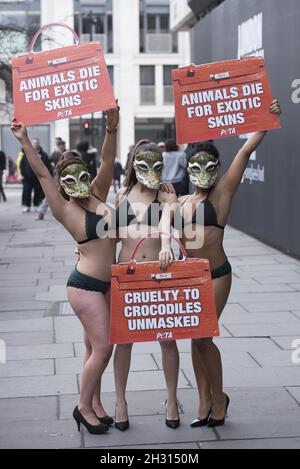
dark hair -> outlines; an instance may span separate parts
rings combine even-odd
[[[166,141],[165,146],[166,152],[173,152],[178,151],[179,147],[177,145],[175,140],[174,140],[171,139]]]
[[[189,147],[186,153],[188,162],[192,157],[201,152],[205,152],[210,154],[212,155],[219,160],[219,152],[218,150],[213,143],[209,142],[197,142]]]
[[[80,153],[83,152],[87,152],[89,148],[90,145],[88,141],[83,141],[78,143],[76,149],[77,147],[77,149]]]
[[[62,172],[69,166],[75,164],[80,164],[84,166],[87,172],[88,170],[86,166],[86,165],[82,159],[76,151],[65,151],[60,157],[57,163],[56,167],[58,179],[57,182],[61,194],[66,200],[70,200],[70,198],[65,192],[61,185],[59,183],[59,179],[61,175]]]
[[[144,152],[152,152],[157,153],[161,155],[158,145],[148,140],[141,140],[136,144],[132,153],[129,160],[125,179],[124,184],[126,188],[125,194],[127,195],[135,185],[137,183],[137,179],[133,165],[135,157],[140,154]]]

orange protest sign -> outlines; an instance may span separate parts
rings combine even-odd
[[[264,59],[253,57],[239,60],[233,60],[207,64],[199,66],[191,66],[173,70],[173,83],[176,117],[177,143],[181,144],[233,136],[263,130],[269,130],[281,127],[278,118],[268,111],[273,99],[272,93],[266,70]]]
[[[213,287],[208,259],[186,259],[186,253],[181,243],[177,240],[180,244],[184,258],[179,261],[174,261],[167,271],[162,271],[158,262],[150,262],[136,263],[134,259],[136,251],[145,238],[138,244],[130,262],[112,266],[111,303],[110,332],[110,343],[115,344],[151,341],[160,341],[218,336],[219,332]]]
[[[33,39],[29,49],[29,53],[16,57],[12,59],[13,81],[13,96],[15,115],[16,119],[28,125],[63,119],[94,112],[114,108],[116,104],[103,52],[100,43],[94,42],[79,44],[79,39],[76,33],[66,25],[59,23],[51,23],[39,29]],[[62,26],[69,29],[75,37],[76,45],[35,53],[33,49],[36,41],[42,31],[51,26]]]

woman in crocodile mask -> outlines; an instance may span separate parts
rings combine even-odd
[[[210,143],[196,145],[188,155],[188,170],[191,182],[195,185],[195,191],[193,195],[183,197],[179,199],[180,208],[175,217],[175,228],[182,230],[182,240],[187,250],[188,257],[209,259],[210,263],[215,295],[218,317],[220,317],[228,299],[231,287],[231,267],[223,247],[224,230],[230,213],[231,203],[238,188],[251,155],[264,139],[266,132],[258,132],[252,135],[236,156],[226,173],[218,181],[219,161],[219,154],[217,149]],[[221,356],[219,350],[211,338],[192,340],[192,358],[200,400],[198,416],[191,426],[196,427],[208,426],[213,427],[224,425],[226,415],[230,400],[227,395],[223,393],[223,382]],[[274,100],[270,107],[270,112],[280,117],[281,110],[277,100]]]
[[[146,242],[141,248],[137,257],[137,261],[151,261],[160,260],[161,268],[166,269],[173,259],[170,243],[171,222],[177,200],[176,194],[172,191],[167,191],[167,184],[164,184],[164,191],[161,190],[161,178],[163,166],[163,159],[158,146],[144,139],[136,145],[129,163],[125,184],[125,188],[121,189],[117,195],[117,222],[119,238],[121,242],[121,248],[119,256],[119,262],[126,262],[130,260],[132,252],[137,242],[151,233],[159,231],[167,234],[167,236],[156,236]],[[166,402],[166,424],[171,428],[177,428],[179,424],[178,408],[176,395],[179,369],[179,356],[176,342],[161,342],[163,366],[168,390],[168,398]],[[115,426],[122,431],[127,430],[129,426],[126,398],[125,394],[131,359],[132,344],[117,345],[114,357],[114,364],[117,402]]]
[[[58,163],[57,168],[59,188],[57,187],[48,170],[34,149],[28,137],[25,125],[14,120],[11,127],[12,132],[21,143],[31,167],[38,178],[47,198],[54,217],[59,221],[78,243],[80,259],[76,267],[69,277],[67,290],[69,302],[84,328],[84,339],[86,347],[79,405],[74,410],[73,415],[80,431],[80,424],[84,425],[90,433],[99,434],[107,432],[114,420],[107,415],[101,403],[100,396],[101,377],[108,364],[113,349],[109,342],[109,307],[108,294],[110,286],[111,264],[115,263],[115,236],[110,236],[112,212],[105,203],[108,195],[113,175],[116,146],[116,136],[119,117],[119,107],[107,112],[107,128],[102,150],[102,160],[101,167],[95,179],[90,183],[90,176],[84,163],[76,152],[65,152]]]

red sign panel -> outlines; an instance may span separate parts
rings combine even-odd
[[[37,32],[31,44],[29,53],[12,59],[13,79],[13,91],[15,114],[17,120],[29,125],[63,119],[94,112],[114,108],[116,104],[103,52],[100,43],[96,42],[84,43],[57,49],[35,53],[33,51],[34,44],[38,36],[43,30],[51,25],[46,25]],[[75,32],[71,29],[78,43],[79,40]],[[52,25],[60,26],[68,27],[60,23]]]
[[[211,274],[208,260],[196,259],[189,259],[173,262],[167,271],[162,271],[158,262],[132,263],[125,263],[112,266],[111,305],[110,336],[110,343],[114,344],[153,341],[162,341],[182,339],[199,338],[218,336],[219,332]]]
[[[176,117],[177,143],[181,144],[220,138],[255,132],[263,130],[269,130],[281,127],[278,117],[269,112],[273,97],[265,66],[264,59],[255,57],[238,60],[233,60],[207,64],[199,66],[191,66],[173,70],[173,82]]]

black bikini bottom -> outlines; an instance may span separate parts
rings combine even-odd
[[[67,283],[67,287],[71,287],[88,291],[99,292],[105,294],[107,293],[110,287],[110,282],[99,280],[81,273],[77,270],[76,266],[70,275]]]
[[[212,279],[215,279],[220,278],[229,274],[232,272],[231,264],[229,262],[227,258],[225,262],[221,267],[220,267],[216,269],[211,272]]]

